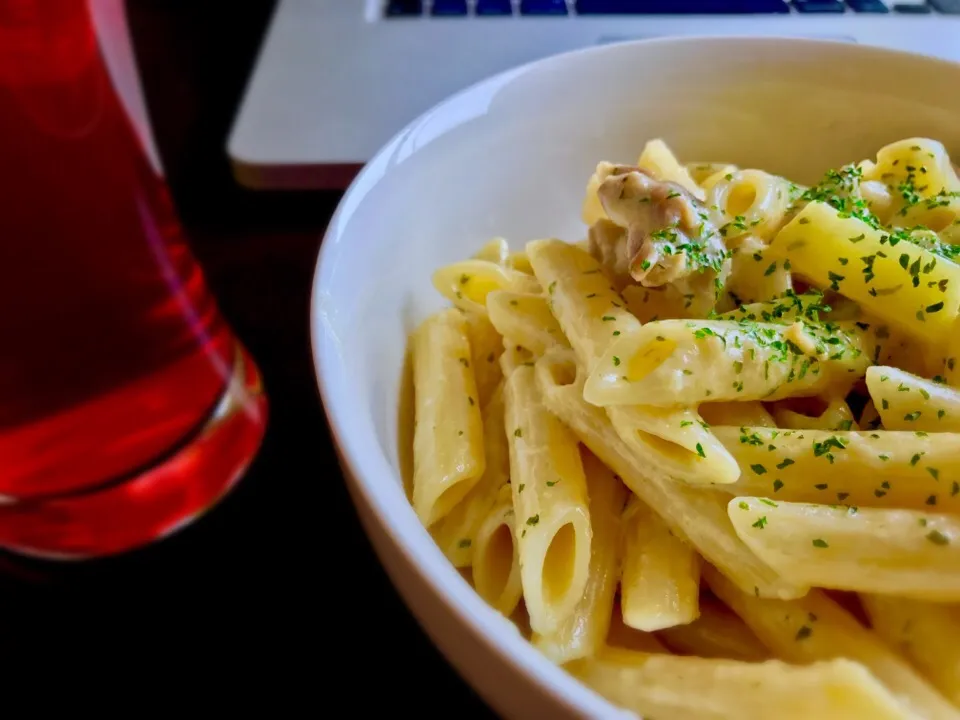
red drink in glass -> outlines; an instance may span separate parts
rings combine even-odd
[[[266,406],[257,369],[220,315],[176,218],[149,134],[120,0],[0,0],[0,547],[50,557],[91,557],[125,550],[169,533],[212,505],[238,479],[257,450],[265,428]]]

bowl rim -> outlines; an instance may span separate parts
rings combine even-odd
[[[475,92],[485,85],[568,62],[580,56],[623,53],[636,46],[717,44],[736,48],[743,53],[773,43],[781,53],[785,45],[815,47],[863,56],[865,64],[870,56],[909,60],[954,73],[960,72],[960,63],[924,54],[837,39],[771,35],[686,35],[633,39],[580,48],[537,59],[494,74],[469,85],[437,102],[404,126],[380,147],[345,190],[324,232],[316,262],[310,297],[310,335],[314,369],[321,402],[338,454],[346,483],[355,489],[350,498],[356,507],[360,495],[385,534],[433,593],[454,614],[461,625],[518,673],[579,715],[598,716],[636,715],[613,705],[547,659],[513,627],[512,623],[487,605],[437,547],[430,535],[417,519],[403,489],[403,479],[398,477],[386,457],[372,457],[362,449],[368,443],[378,444],[374,438],[350,436],[348,418],[357,408],[338,403],[333,387],[344,380],[343,363],[337,363],[338,352],[328,342],[323,306],[327,276],[340,246],[338,240],[344,221],[353,213],[368,190],[382,177],[381,165],[390,152],[428,117],[461,97]],[[396,487],[403,501],[400,514],[378,487],[379,475],[388,473],[390,486]],[[419,532],[411,535],[407,526],[412,518]],[[409,600],[400,594],[408,610],[416,617]],[[445,660],[457,667],[444,651]]]

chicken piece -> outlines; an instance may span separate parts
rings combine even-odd
[[[601,218],[591,225],[588,232],[588,251],[608,272],[618,290],[622,290],[626,285],[634,283],[629,270],[629,257],[627,253],[627,230],[621,227],[609,219]]]
[[[609,175],[598,188],[598,195],[609,219],[627,230],[627,254],[630,276],[645,286],[656,287],[673,282],[692,273],[711,269],[718,273],[726,255],[726,248],[702,205],[682,187],[673,183],[661,182],[636,168],[616,168],[627,171]]]
[[[606,177],[599,185],[597,193],[608,219],[598,221],[591,227],[589,241],[591,252],[614,276],[621,288],[633,280],[648,288],[672,285],[704,312],[714,306],[729,270],[728,253],[722,239],[702,205],[688,192],[677,184],[658,181],[642,170],[625,166],[604,166]]]

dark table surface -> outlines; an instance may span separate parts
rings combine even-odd
[[[192,245],[225,315],[262,369],[270,404],[270,422],[263,446],[244,480],[218,507],[189,528],[148,549],[106,561],[50,566],[0,556],[0,657],[22,657],[33,650],[53,664],[68,663],[78,670],[95,654],[97,671],[125,669],[155,690],[150,699],[198,685],[221,696],[224,686],[206,680],[228,672],[232,696],[260,693],[273,697],[273,708],[291,707],[350,708],[352,712],[413,709],[425,717],[491,717],[491,713],[435,650],[392,588],[360,527],[335,456],[315,384],[309,344],[308,314],[311,279],[323,231],[341,195],[337,192],[268,193],[245,190],[234,182],[224,150],[227,135],[274,3],[270,2],[195,2],[191,0],[128,0],[131,29],[150,114],[171,188]],[[234,671],[254,680],[240,683]]]

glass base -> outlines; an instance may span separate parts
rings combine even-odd
[[[219,501],[240,479],[259,447],[265,431],[267,404],[258,370],[245,350],[238,346],[233,374],[221,399],[208,421],[191,441],[153,467],[133,477],[108,485],[39,500],[25,500],[0,506],[0,547],[23,555],[52,560],[79,560],[115,554],[145,545],[170,534],[190,523]]]

